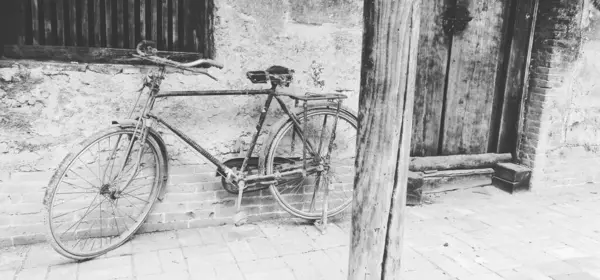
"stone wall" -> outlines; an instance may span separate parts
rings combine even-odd
[[[23,244],[45,240],[44,234],[42,197],[50,176],[71,147],[97,131],[110,125],[110,120],[124,118],[130,110],[143,77],[152,68],[127,66],[0,60],[0,246]],[[362,27],[361,22],[362,8],[361,1],[310,1],[311,5],[299,5],[285,1],[219,0],[217,4],[215,36],[217,59],[227,65],[223,71],[209,70],[221,81],[215,82],[205,77],[178,72],[171,73],[163,83],[163,90],[226,89],[259,88],[264,86],[251,84],[245,77],[245,71],[265,69],[274,64],[290,67],[296,71],[295,82],[286,91],[302,94],[306,91],[325,91],[337,89],[354,89],[345,105],[357,108]],[[154,231],[228,223],[234,211],[234,196],[224,191],[212,165],[169,134],[165,134],[171,169],[171,173],[165,201],[158,203],[142,231]],[[221,160],[238,155],[238,138],[248,144],[265,97],[180,97],[157,103],[155,111],[200,143]],[[266,190],[250,195],[243,203],[253,220],[279,216],[282,212]],[[282,112],[275,109],[268,117],[267,130]],[[262,134],[259,142],[258,153],[266,134]]]
[[[532,54],[529,93],[526,99],[524,128],[519,153],[520,160],[526,165],[533,167],[532,186],[534,190],[542,190],[549,187],[575,185],[600,182],[600,176],[597,169],[600,158],[600,89],[598,82],[600,75],[600,12],[587,0],[556,0],[554,1],[540,1],[540,5]]]

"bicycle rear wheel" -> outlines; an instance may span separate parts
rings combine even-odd
[[[166,173],[165,165],[166,161],[159,139],[151,133],[142,146],[132,127],[124,129],[115,127],[98,133],[82,142],[81,146],[65,158],[51,179],[45,199],[47,210],[46,220],[48,239],[57,252],[71,259],[82,260],[93,258],[119,247],[133,236],[146,219],[162,187]],[[127,154],[129,145],[133,143],[131,152]]]
[[[328,199],[328,218],[340,214],[350,206],[353,198],[354,168],[356,152],[357,118],[346,109],[341,109],[339,115],[330,161],[325,164],[329,166],[328,172],[313,172],[306,176],[298,175],[282,178],[270,186],[270,190],[282,208],[294,216],[309,220],[321,219],[323,212],[325,188],[329,188]],[[294,168],[302,168],[303,162],[303,141],[295,130],[291,119],[283,120],[279,125],[274,135],[268,140],[265,151],[265,174],[272,174],[277,172],[289,171]],[[331,139],[336,112],[336,108],[320,107],[307,110],[307,129],[304,133],[316,151],[320,148],[320,155],[325,157],[330,139]],[[307,152],[307,167],[319,165]],[[298,115],[303,129],[305,119],[302,113]]]

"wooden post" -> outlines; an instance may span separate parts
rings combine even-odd
[[[380,279],[400,279],[400,261],[404,228],[404,215],[409,158],[416,73],[417,49],[419,36],[420,0],[364,0],[364,24],[361,78],[361,87],[359,101],[359,132],[357,142],[358,146],[352,225],[348,280]]]

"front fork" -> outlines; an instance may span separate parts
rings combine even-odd
[[[139,153],[134,164],[133,171],[122,188],[117,189],[117,193],[123,193],[127,187],[131,184],[138,171],[142,157],[144,153],[144,144],[147,138],[150,124],[146,123],[151,120],[146,116],[153,108],[155,101],[155,97],[159,90],[160,84],[164,76],[165,70],[164,66],[160,70],[160,74],[155,76],[149,76],[150,81],[146,80],[139,91],[141,96],[145,87],[150,88],[149,96],[142,110],[142,117],[137,117],[135,127],[126,151],[125,158],[114,177],[109,179],[110,184],[114,183],[124,170],[132,153],[135,142],[139,143]],[[109,159],[112,159],[116,154],[122,136],[120,135],[117,141]],[[138,103],[139,96],[129,116],[130,118]],[[108,164],[103,177],[103,180],[108,170]]]

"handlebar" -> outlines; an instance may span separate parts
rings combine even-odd
[[[194,72],[203,74],[208,76],[217,81],[217,79],[203,69],[193,68],[197,66],[205,65],[221,69],[225,66],[221,63],[211,59],[198,59],[198,60],[186,63],[182,63],[165,58],[156,56],[157,51],[155,47],[155,42],[151,41],[144,40],[137,44],[136,50],[137,54],[133,56],[156,63],[182,69]]]

